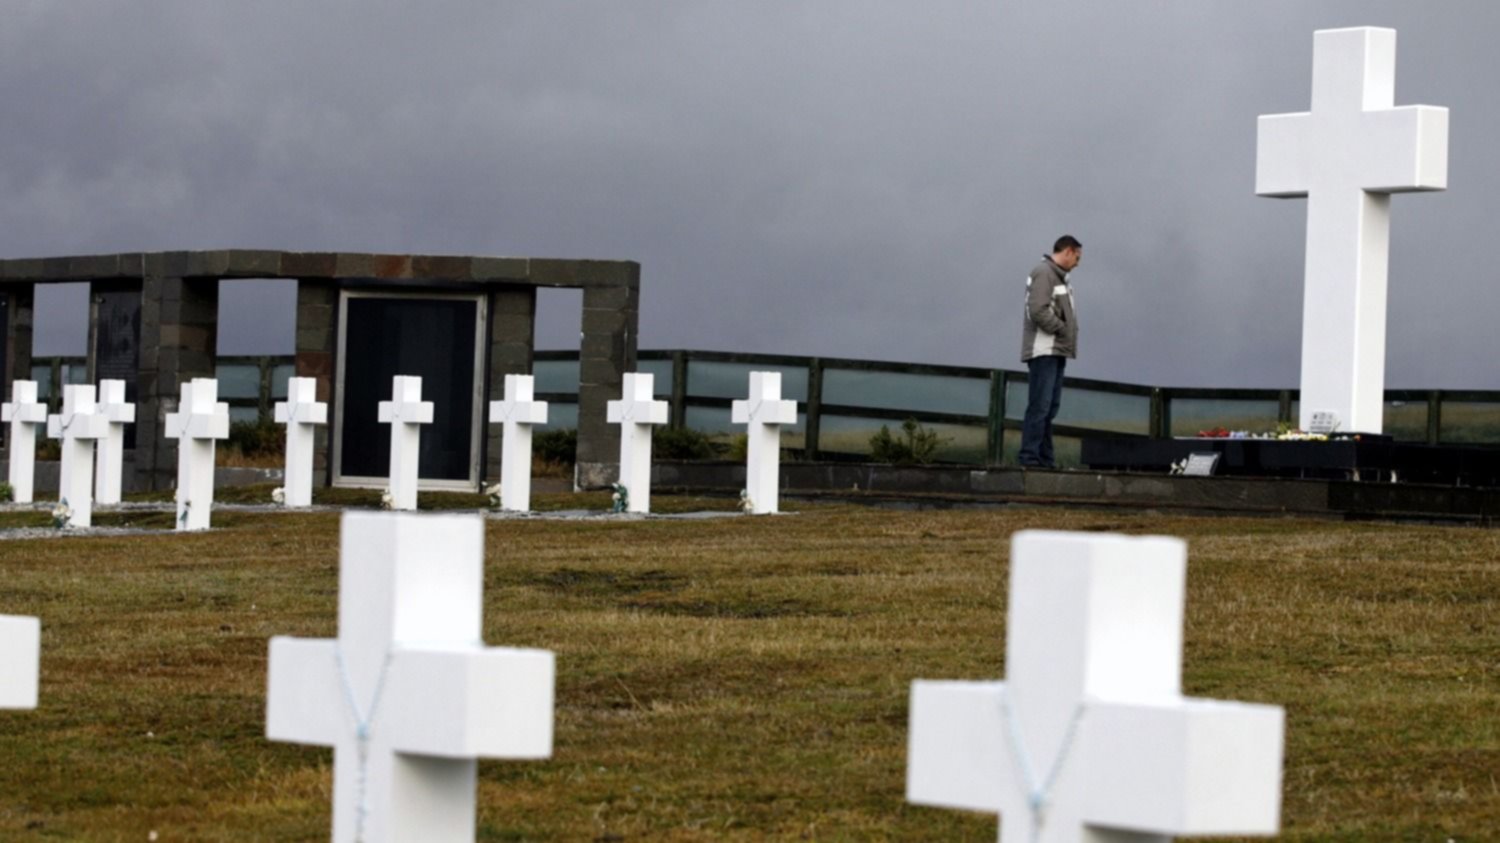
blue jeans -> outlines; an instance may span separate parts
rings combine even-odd
[[[1029,371],[1028,384],[1029,388],[1028,403],[1023,422],[1022,441],[1017,461],[1024,466],[1055,467],[1052,433],[1052,424],[1059,411],[1064,375],[1067,359],[1061,356],[1047,355],[1035,357],[1028,362]]]

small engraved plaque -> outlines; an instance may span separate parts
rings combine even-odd
[[[1340,420],[1337,413],[1330,411],[1316,411],[1312,414],[1309,426],[1309,432],[1319,434],[1330,434],[1340,427]]]
[[[1196,452],[1189,455],[1183,474],[1187,476],[1213,476],[1221,455],[1216,452]]]

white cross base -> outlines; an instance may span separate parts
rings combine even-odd
[[[752,514],[769,514],[779,512],[779,471],[781,426],[795,424],[797,419],[796,401],[781,400],[781,372],[750,372],[748,399],[732,401],[732,423],[748,425],[746,492],[750,500]]]
[[[10,424],[8,440],[8,481],[13,491],[13,502],[30,504],[34,499],[34,474],[37,428],[47,421],[47,406],[37,400],[38,389],[36,381],[16,380],[13,384],[11,401],[0,406],[0,420]]]
[[[0,709],[34,709],[38,702],[40,647],[40,626],[38,618],[0,615]]]
[[[204,530],[210,527],[214,492],[216,439],[227,439],[229,432],[229,415],[227,403],[217,402],[217,380],[208,378],[194,378],[190,382],[181,384],[179,410],[166,415],[166,437],[178,440],[178,471],[176,495],[176,530]]]
[[[287,399],[274,405],[275,421],[286,426],[285,467],[283,483],[284,505],[288,507],[307,507],[312,505],[313,467],[315,440],[315,426],[327,424],[328,405],[316,399],[316,379],[295,377],[289,379]]]
[[[621,440],[619,464],[619,484],[625,487],[627,494],[627,512],[650,513],[651,459],[652,433],[653,425],[665,424],[668,420],[669,406],[666,401],[654,400],[654,376],[649,373],[626,373],[623,380],[622,399],[607,402],[607,422],[621,424]]]
[[[541,759],[551,756],[556,665],[550,651],[485,647],[482,640],[483,520],[477,516],[346,513],[341,524],[338,639],[274,638],[270,641],[266,731],[268,739],[334,747],[333,841],[474,841],[477,758]]]
[[[100,504],[119,504],[122,499],[122,490],[125,425],[136,423],[136,405],[126,401],[126,381],[114,379],[100,380],[97,411],[107,422],[107,433],[98,441],[95,501]]]
[[[97,412],[94,387],[90,385],[65,385],[62,412],[48,417],[48,436],[60,440],[59,501],[71,510],[67,526],[86,528],[92,526],[93,473],[95,443],[109,434],[109,420]]]
[[[1279,828],[1284,712],[1278,707],[1184,698],[1180,689],[1186,548],[1178,539],[1025,531],[1013,536],[1006,648],[1007,682],[914,682],[911,694],[907,796],[912,803],[1000,813],[1002,841],[1139,842],[1143,835],[1274,834]]]
[[[532,425],[546,423],[548,415],[548,403],[534,400],[534,378],[529,375],[507,374],[504,379],[504,399],[489,403],[489,420],[491,424],[502,424],[501,473],[502,510],[522,512],[529,511],[532,453]]]
[[[1279,198],[1308,197],[1299,427],[1310,431],[1314,413],[1332,413],[1343,431],[1379,434],[1383,429],[1384,381],[1390,215],[1390,193],[1447,189],[1449,116],[1447,108],[1424,106],[1394,107],[1396,31],[1379,27],[1317,31],[1315,41],[1311,112],[1260,116],[1258,126],[1256,194]]]
[[[419,478],[420,425],[432,423],[434,416],[434,403],[421,400],[422,378],[414,376],[394,376],[391,401],[378,402],[378,421],[391,424],[391,436],[389,470],[389,491],[392,498],[391,508],[397,510],[416,510]]]

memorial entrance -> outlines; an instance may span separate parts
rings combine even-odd
[[[216,375],[220,281],[296,280],[295,372],[316,382],[311,398],[328,403],[332,418],[313,432],[313,483],[385,488],[389,477],[390,429],[379,422],[379,403],[391,398],[392,379],[398,375],[422,377],[422,399],[433,403],[434,423],[423,423],[418,465],[422,488],[474,489],[500,473],[501,427],[483,424],[487,400],[499,398],[506,374],[532,374],[537,290],[581,289],[583,302],[575,484],[595,488],[615,481],[618,432],[606,421],[606,403],[620,394],[624,373],[636,367],[640,268],[635,262],[483,256],[217,250],[135,253],[0,260],[0,392],[9,397],[12,382],[31,379],[35,286],[41,284],[88,282],[91,294],[88,381],[125,380],[126,398],[137,405],[137,422],[127,429],[124,484],[126,491],[173,489],[177,481],[177,444],[164,427],[165,416],[178,410],[180,385]]]
[[[343,291],[340,302],[337,405],[335,409],[334,478],[335,485],[384,487],[389,482],[390,430],[377,419],[378,402],[389,400],[395,375],[420,376],[424,400],[433,402],[433,424],[424,427],[420,445],[418,473],[424,488],[474,489],[482,478],[481,447],[484,430],[481,413],[484,391],[482,350],[486,316],[484,296]]]

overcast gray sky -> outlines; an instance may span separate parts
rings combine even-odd
[[[1022,277],[1060,232],[1083,239],[1086,261],[1075,277],[1083,340],[1075,375],[1164,385],[1295,386],[1298,375],[1305,203],[1253,196],[1256,115],[1308,109],[1314,29],[1375,24],[1399,29],[1397,103],[1446,105],[1453,110],[1449,192],[1395,197],[1387,380],[1392,387],[1500,388],[1500,300],[1487,247],[1500,202],[1498,4],[1490,0],[1418,2],[975,0],[624,0],[520,2],[208,2],[0,0],[0,257],[227,247],[619,258],[643,264],[642,345],[1018,367]],[[290,296],[247,296],[231,290],[221,351],[289,352]],[[81,298],[75,289],[43,297],[37,353],[83,353]],[[542,347],[576,345],[577,296],[545,297]]]

